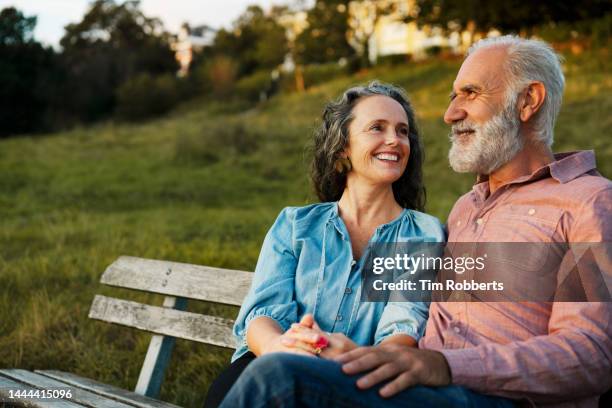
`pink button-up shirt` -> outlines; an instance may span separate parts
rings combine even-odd
[[[453,384],[465,386],[478,392],[526,401],[539,406],[548,405],[570,407],[597,407],[599,395],[612,387],[612,303],[565,302],[549,303],[524,302],[432,302],[425,335],[419,343],[419,347],[440,350],[448,360]],[[612,183],[597,173],[593,151],[556,155],[555,161],[529,175],[520,177],[490,194],[487,180],[476,184],[471,191],[459,199],[450,213],[448,221],[449,242],[597,242],[612,243]],[[610,250],[605,255],[609,266]]]

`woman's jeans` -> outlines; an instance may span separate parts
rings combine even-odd
[[[349,376],[343,373],[339,363],[319,358],[285,353],[273,353],[258,358],[251,362],[231,389],[220,406],[225,408],[246,407],[348,407],[352,408],[363,407],[476,407],[507,408],[514,407],[513,401],[504,398],[482,395],[459,386],[432,387],[420,386],[411,387],[390,398],[381,398],[378,393],[380,386],[365,390],[356,389],[355,381],[362,375]]]

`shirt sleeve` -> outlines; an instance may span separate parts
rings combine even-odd
[[[374,342],[375,346],[390,336],[398,334],[404,334],[414,338],[417,342],[423,336],[428,316],[429,305],[425,302],[389,302],[385,307],[376,329]]]
[[[413,338],[418,342],[424,334],[429,313],[429,302],[403,301],[389,301],[386,305],[378,324],[375,334],[374,345],[378,344],[390,336],[398,334],[404,334]],[[434,255],[440,255],[443,245],[436,245],[432,242],[444,242],[446,237],[444,226],[435,217],[428,217],[426,222],[422,223],[420,231],[426,244],[420,243],[422,245],[427,245],[420,249],[422,250],[434,251]],[[403,297],[399,294],[398,298]]]
[[[275,320],[284,331],[288,330],[291,324],[297,321],[297,304],[294,297],[294,289],[297,260],[293,246],[293,224],[294,212],[292,208],[286,208],[280,214],[266,236],[258,260],[249,292],[242,305],[234,326],[233,331],[237,341],[237,349],[244,348],[246,344],[246,332],[250,321],[259,316],[265,316]]]
[[[555,302],[552,306],[547,335],[537,336],[527,340],[505,344],[483,344],[473,348],[440,350],[445,356],[451,370],[453,384],[465,386],[479,392],[513,398],[528,398],[536,403],[555,403],[600,395],[612,386],[612,302]],[[608,188],[587,200],[568,237],[568,242],[597,242],[609,246],[612,241],[612,219],[609,215],[612,209],[611,190]],[[600,261],[609,265],[610,251],[602,251]]]

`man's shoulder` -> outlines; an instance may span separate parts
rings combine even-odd
[[[612,181],[603,176],[595,170],[584,174],[571,180],[564,184],[564,189],[569,193],[575,196],[581,197],[585,199],[601,194],[610,194],[612,191]]]

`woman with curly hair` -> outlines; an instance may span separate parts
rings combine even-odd
[[[416,241],[441,242],[446,237],[438,219],[423,213],[425,194],[422,178],[423,151],[413,109],[403,91],[398,87],[373,81],[369,85],[350,88],[336,101],[329,103],[324,110],[321,124],[315,133],[311,169],[311,178],[320,203],[283,209],[265,238],[250,290],[241,308],[234,327],[237,346],[231,365],[212,385],[205,406],[217,406],[247,364],[256,357],[275,352],[300,354],[306,356],[330,358],[359,346],[393,343],[415,348],[419,338],[423,335],[428,314],[428,304],[423,302],[361,302],[361,274],[369,248],[375,243]]]

